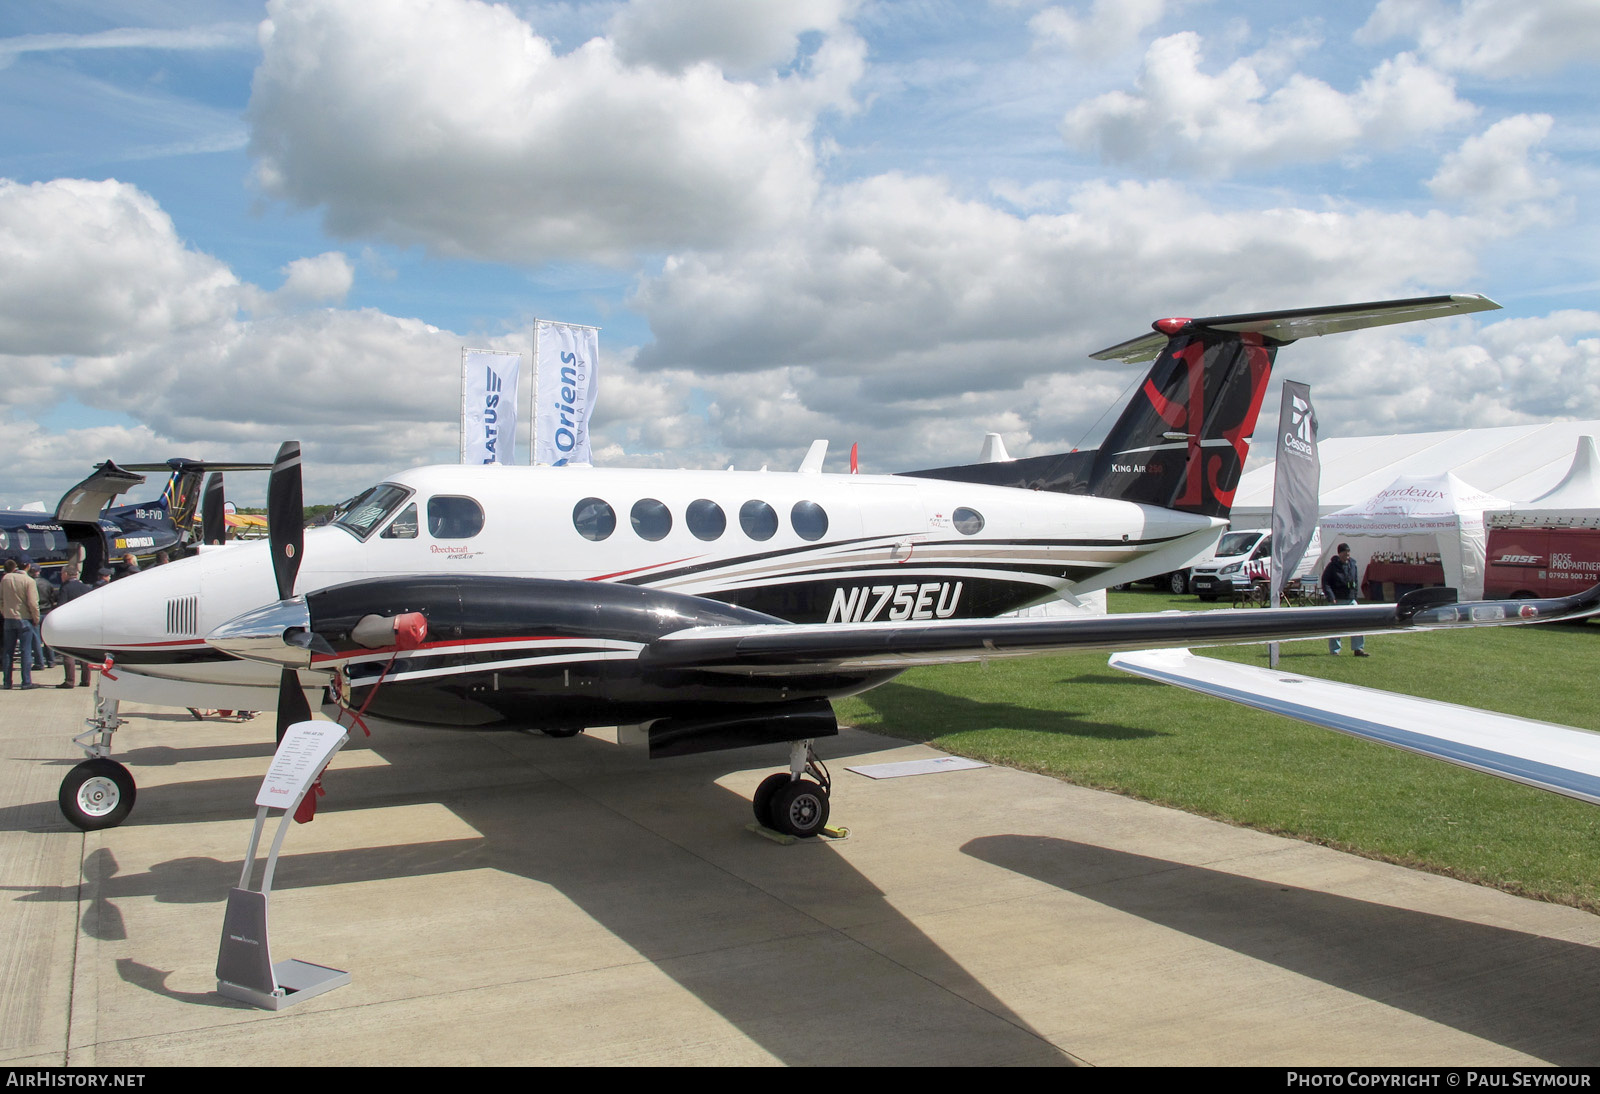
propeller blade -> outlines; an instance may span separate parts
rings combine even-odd
[[[201,517],[201,542],[205,544],[220,544],[225,542],[225,516],[224,509],[225,501],[224,480],[222,472],[213,472],[207,479],[202,496]]]
[[[297,673],[292,669],[287,668],[281,671],[277,708],[276,740],[281,742],[289,726],[302,721],[311,720],[311,710],[303,692],[300,687]]]
[[[268,513],[269,535],[279,600],[287,599],[293,595],[293,588],[301,560],[304,527],[300,445],[298,441],[286,441],[279,449],[268,484]]]

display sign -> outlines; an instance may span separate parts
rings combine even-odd
[[[286,810],[292,809],[328,763],[332,756],[349,738],[342,727],[335,722],[311,720],[295,723],[289,726],[278,746],[268,773],[262,783],[255,801],[256,806]]]

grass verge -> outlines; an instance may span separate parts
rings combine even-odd
[[[842,722],[982,760],[1029,770],[1239,824],[1600,913],[1600,810],[1592,805],[1117,672],[1107,667],[1105,654],[1067,654],[1019,660],[912,670],[887,685],[836,705]],[[1281,669],[1600,731],[1594,667],[1600,623],[1395,635],[1368,639],[1370,658],[1330,657],[1323,641],[1284,644]],[[1196,608],[1197,601],[1154,593],[1111,593],[1112,612]],[[1208,649],[1212,656],[1265,665],[1265,646]]]

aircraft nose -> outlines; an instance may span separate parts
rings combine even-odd
[[[103,612],[104,598],[86,595],[55,608],[44,617],[42,628],[43,641],[48,647],[77,655],[81,653],[98,655],[106,647]]]
[[[217,649],[238,658],[270,663],[292,668],[304,668],[310,666],[311,650],[294,639],[310,636],[310,612],[303,597],[294,597],[247,612],[224,623],[206,636],[207,643]]]

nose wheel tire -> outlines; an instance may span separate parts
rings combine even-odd
[[[760,784],[753,795],[752,806],[757,823],[767,828],[776,830],[773,808],[773,802],[778,791],[789,784],[793,780],[788,772],[780,772],[769,776]]]
[[[105,758],[94,758],[78,764],[63,778],[58,797],[58,803],[65,818],[76,827],[86,832],[119,826],[132,811],[136,796],[136,784],[130,772],[121,764]]]
[[[788,781],[776,791],[770,804],[772,819],[771,827],[777,831],[801,838],[809,838],[818,835],[826,825],[829,814],[829,793],[820,785],[805,779]]]

